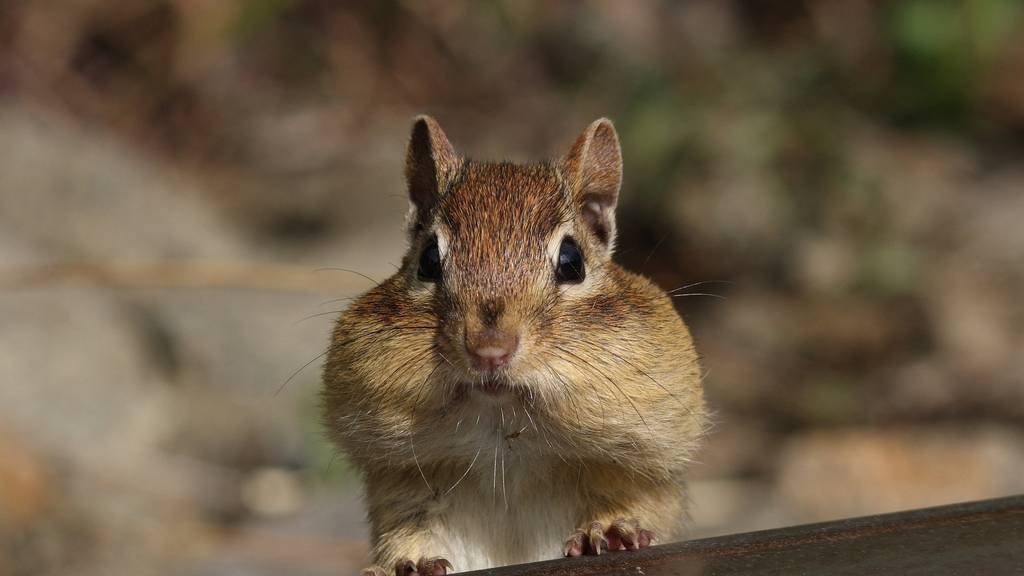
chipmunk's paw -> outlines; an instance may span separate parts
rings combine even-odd
[[[605,536],[603,527],[600,522],[592,522],[587,527],[578,529],[571,534],[564,543],[563,552],[564,556],[578,556],[586,554],[600,555],[602,550],[607,550],[609,543]]]
[[[649,546],[655,539],[652,532],[641,528],[637,520],[620,518],[614,521],[606,530],[601,522],[592,522],[585,528],[577,529],[564,543],[563,552],[564,556],[599,555],[606,550],[630,550],[643,548]]]
[[[614,521],[610,527],[606,530],[605,535],[608,541],[610,550],[633,550],[647,547],[652,544],[655,539],[654,534],[650,531],[642,528],[636,519],[625,519],[621,518]]]

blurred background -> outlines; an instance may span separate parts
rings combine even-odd
[[[190,574],[195,575],[346,574],[367,563],[359,484],[323,440],[317,413],[320,361],[332,320],[349,298],[392,273],[404,250],[402,160],[411,117],[424,111],[437,117],[458,149],[478,157],[529,160],[561,154],[591,119],[609,115],[621,134],[625,159],[618,260],[670,289],[697,283],[676,300],[704,358],[716,428],[691,479],[695,537],[1024,492],[1024,5],[1015,0],[579,2],[333,2],[325,0],[198,1],[69,0],[0,3],[0,575]]]

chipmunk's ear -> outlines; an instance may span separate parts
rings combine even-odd
[[[595,121],[579,136],[566,156],[561,160],[560,171],[579,205],[582,219],[602,243],[608,246],[612,245],[615,235],[615,225],[614,212],[622,180],[622,159],[618,136],[610,120],[602,118]]]
[[[409,197],[415,209],[417,218],[427,213],[450,183],[456,176],[461,165],[461,160],[456,154],[446,136],[436,121],[429,116],[422,115],[415,118],[407,150],[405,172]]]

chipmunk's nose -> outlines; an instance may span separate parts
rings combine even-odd
[[[508,363],[514,355],[518,348],[519,342],[519,334],[498,331],[493,329],[486,329],[474,334],[467,334],[465,343],[469,358],[474,368],[481,371],[492,371]]]

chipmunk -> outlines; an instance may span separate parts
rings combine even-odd
[[[706,415],[698,361],[689,332],[665,292],[645,278],[622,269],[612,261],[616,227],[614,213],[623,176],[618,135],[609,119],[593,121],[560,160],[533,164],[474,161],[458,155],[435,120],[423,115],[415,120],[407,150],[405,173],[411,205],[408,221],[409,248],[397,273],[354,301],[336,322],[323,373],[324,418],[329,435],[364,477],[375,564],[363,575],[436,575],[554,558],[641,548],[681,537],[687,499],[683,476],[703,438]]]

